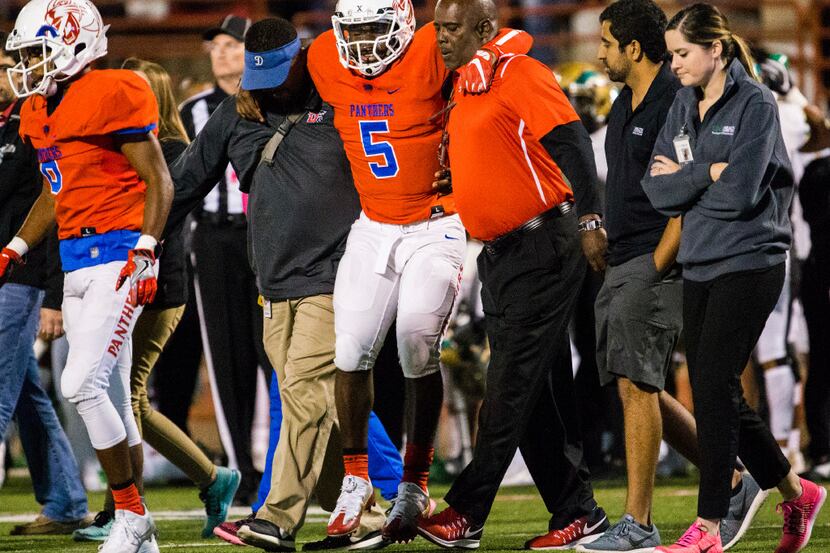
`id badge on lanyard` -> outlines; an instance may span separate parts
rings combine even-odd
[[[681,167],[693,162],[694,161],[691,144],[686,125],[684,124],[678,135],[674,137],[673,142],[677,160]]]

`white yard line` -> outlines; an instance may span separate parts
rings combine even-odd
[[[199,520],[205,517],[205,513],[203,509],[196,509],[192,510],[179,510],[151,511],[154,519],[166,521],[189,520]],[[0,516],[0,523],[24,523],[34,520],[38,515],[38,513],[22,513],[24,514],[4,515]],[[317,506],[313,506],[308,509],[306,520],[307,523],[327,522],[329,514]],[[229,510],[228,520],[234,520],[245,517],[251,512],[249,508],[239,507],[234,507]]]

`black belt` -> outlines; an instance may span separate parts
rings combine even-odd
[[[503,252],[509,244],[513,243],[517,239],[538,229],[547,221],[563,216],[573,211],[573,203],[569,201],[565,201],[542,213],[528,220],[518,227],[492,240],[484,242],[484,248],[488,254],[495,255]]]
[[[197,221],[202,222],[210,223],[217,226],[223,226],[244,227],[247,223],[247,219],[244,213],[225,214],[225,215],[215,212],[203,211],[196,216]]]

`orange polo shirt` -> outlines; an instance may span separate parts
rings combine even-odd
[[[449,122],[449,151],[453,188],[458,213],[471,236],[483,240],[491,240],[515,229],[528,220],[566,200],[573,200],[573,194],[560,169],[539,141],[557,126],[580,120],[549,68],[532,58],[521,55],[501,59],[490,92],[478,95],[455,94],[456,105],[452,110]]]

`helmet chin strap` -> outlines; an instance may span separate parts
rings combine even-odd
[[[48,82],[43,93],[44,97],[49,97],[53,96],[57,93],[58,89],[58,84],[52,76],[49,76],[44,79]]]

